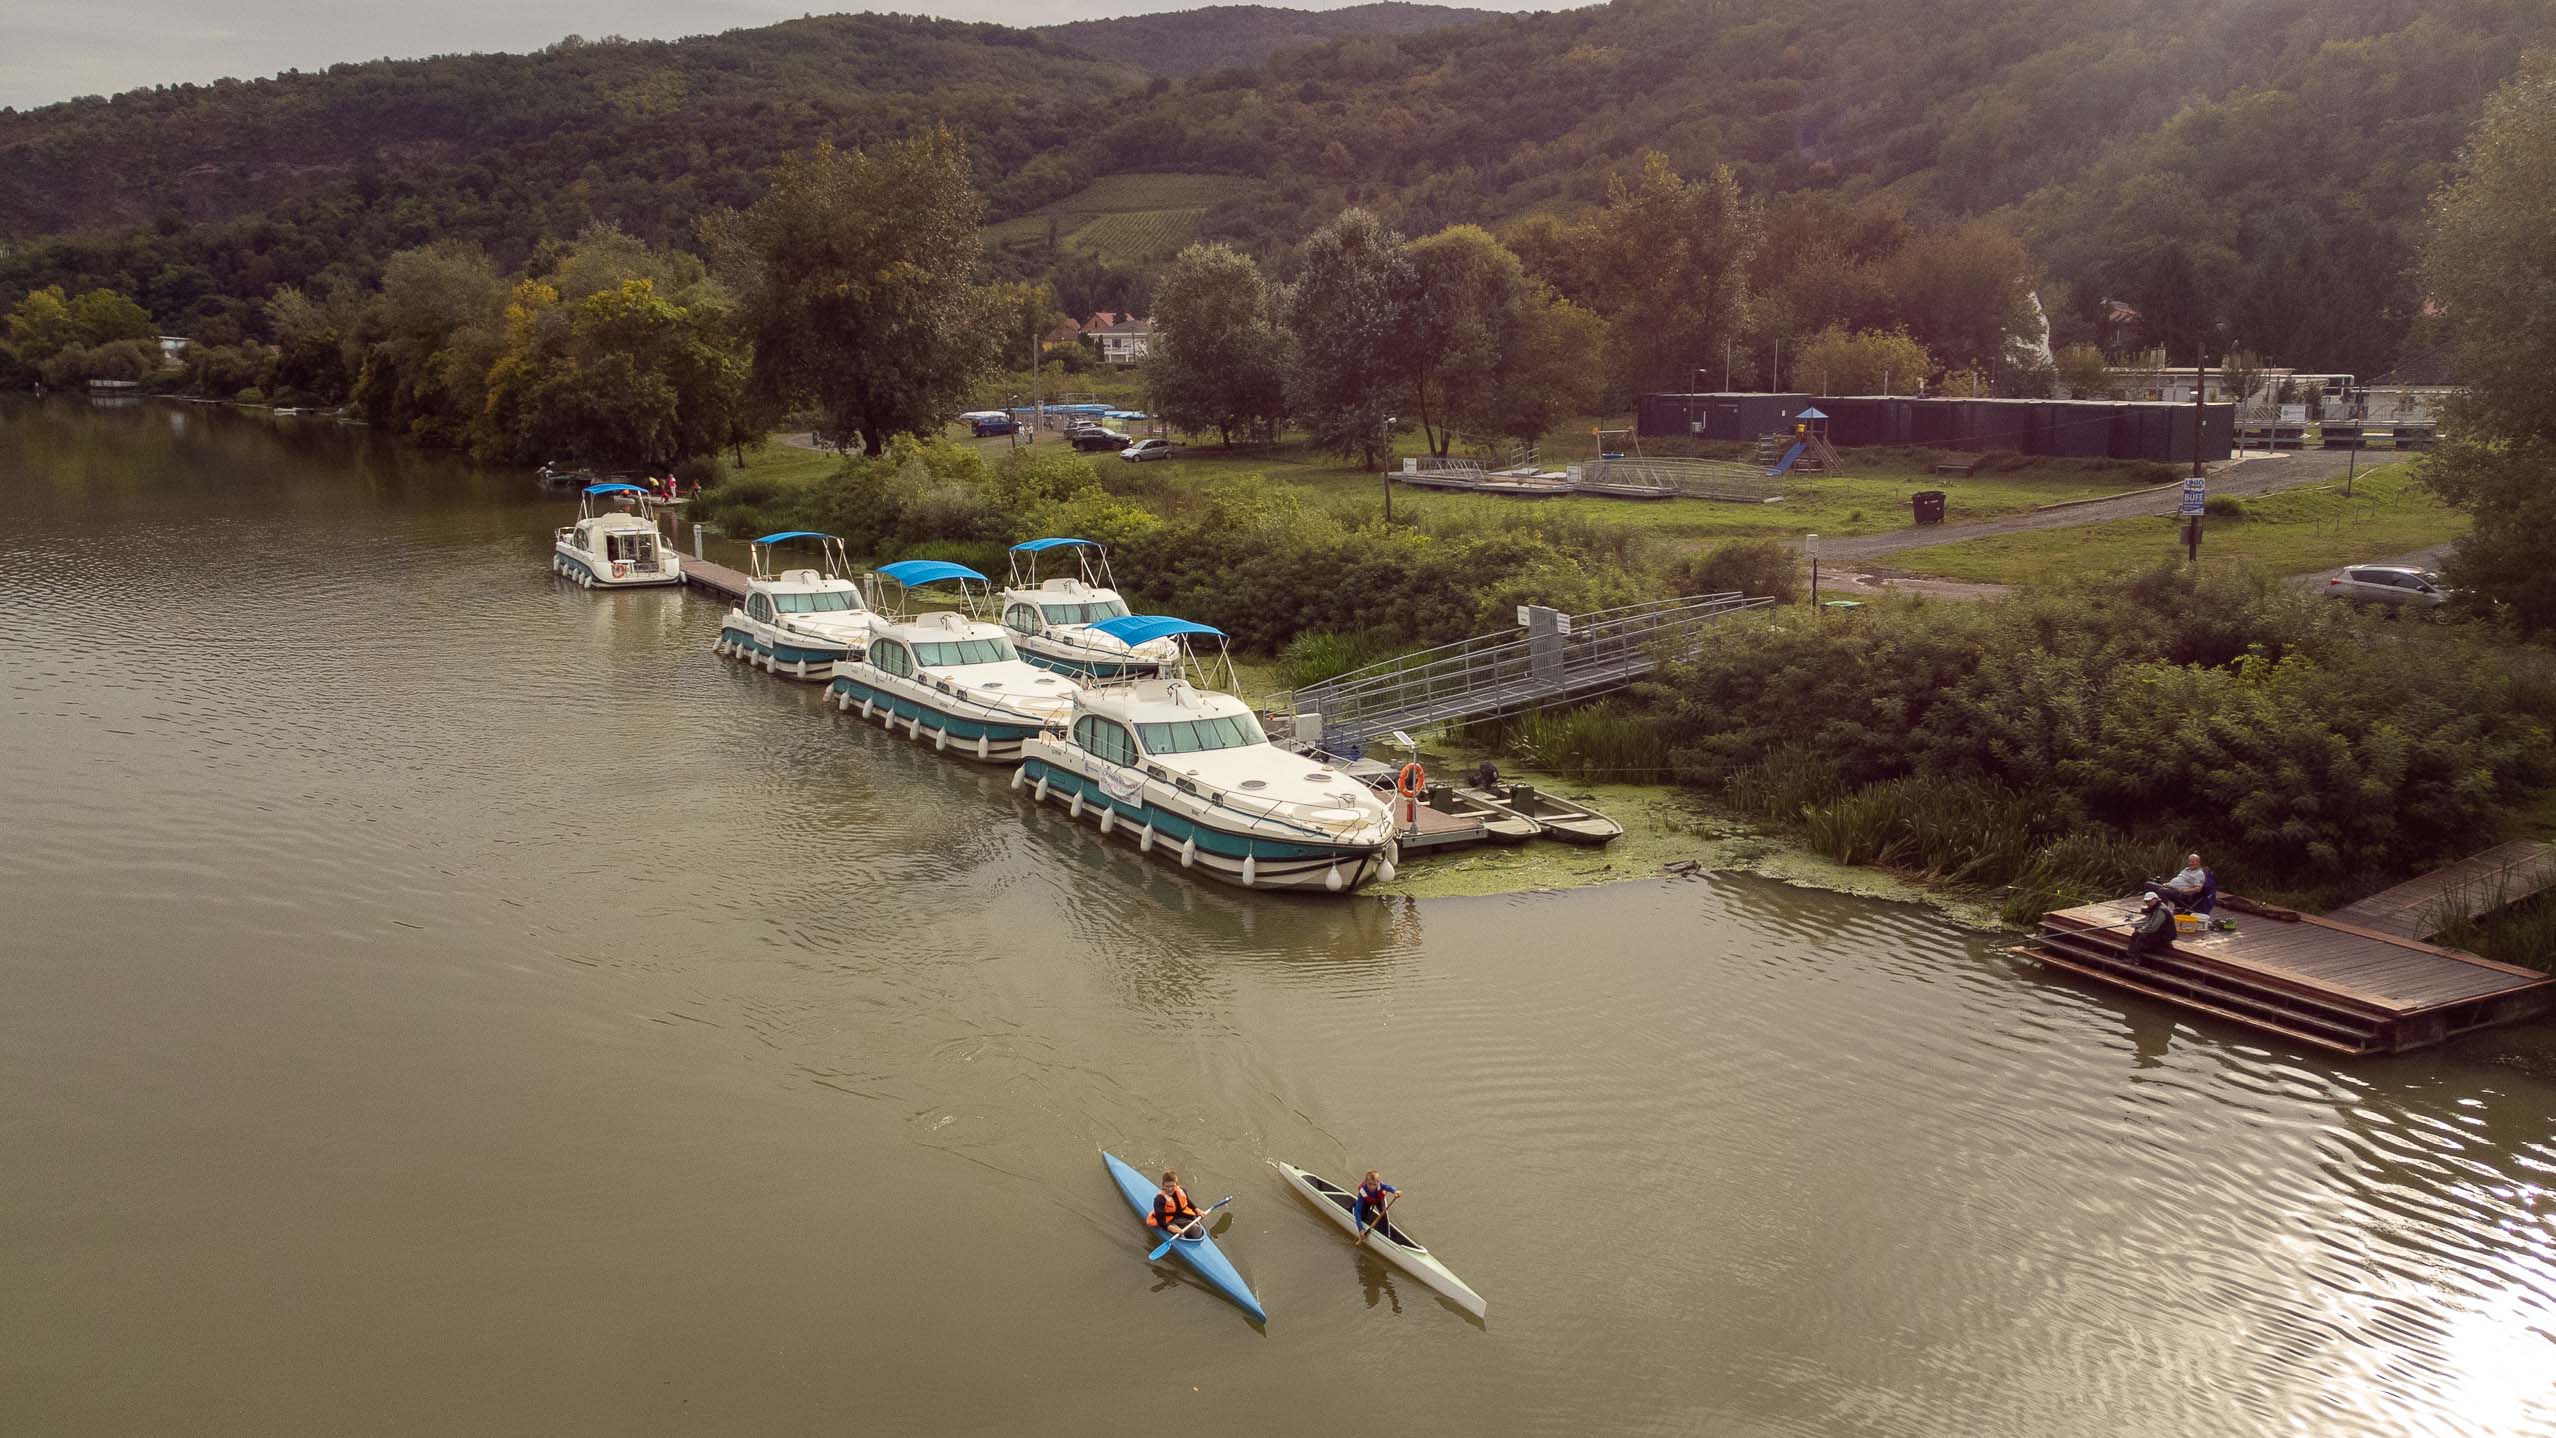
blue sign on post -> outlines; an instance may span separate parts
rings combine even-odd
[[[2206,495],[2206,480],[2198,475],[2184,480],[2181,498],[2180,514],[2188,518],[2203,515]]]

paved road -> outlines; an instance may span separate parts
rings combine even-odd
[[[1823,564],[1845,565],[1866,562],[1891,553],[2000,534],[2071,527],[2124,518],[2174,514],[2181,500],[2178,486],[2108,500],[1966,524],[1937,525],[1820,541]],[[2211,495],[2251,496],[2342,477],[2350,457],[2347,452],[2303,451],[2247,459],[2212,468],[2209,486]],[[2372,468],[2373,456],[2364,453],[2359,467]],[[2380,456],[2376,463],[2390,462],[2394,456]]]

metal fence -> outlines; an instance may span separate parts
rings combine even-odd
[[[1698,650],[1710,622],[1774,602],[1731,592],[1644,603],[1571,617],[1548,609],[1530,609],[1524,632],[1479,637],[1409,654],[1295,691],[1291,706],[1298,715],[1318,715],[1323,748],[1347,754],[1379,735],[1462,719],[1490,718],[1592,696],[1622,687],[1666,662]]]

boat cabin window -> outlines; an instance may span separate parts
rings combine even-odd
[[[606,535],[607,558],[620,561],[639,562],[653,561],[655,554],[655,537],[653,533],[616,532]]]
[[[1091,716],[1085,716],[1076,720],[1072,730],[1076,745],[1098,758],[1123,767],[1133,767],[1138,761],[1134,742],[1125,727],[1115,722]]]
[[[767,596],[759,592],[750,597],[747,608],[750,617],[760,620],[769,620],[772,616],[772,607]]]
[[[1007,638],[996,637],[940,642],[920,642],[913,646],[916,660],[923,665],[933,667],[948,667],[994,663],[1018,657]]]
[[[1078,603],[1045,603],[1041,608],[1048,622],[1056,624],[1087,624],[1128,615],[1130,611],[1122,601],[1112,599]]]
[[[1255,717],[1245,714],[1162,723],[1139,724],[1146,752],[1157,755],[1164,755],[1255,746],[1268,743]]]
[[[1007,607],[1004,622],[1006,626],[1016,632],[1026,635],[1036,635],[1040,627],[1037,608],[1028,604],[1014,604]]]
[[[863,607],[854,593],[846,589],[811,592],[779,592],[772,595],[773,604],[783,613],[809,613],[850,612]]]
[[[904,677],[911,677],[913,670],[912,661],[903,644],[894,641],[880,640],[870,644],[866,656],[869,663],[883,672]]]

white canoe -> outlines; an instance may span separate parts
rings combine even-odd
[[[1370,1233],[1364,1247],[1400,1267],[1477,1317],[1486,1316],[1487,1301],[1450,1271],[1398,1221],[1390,1221]],[[1354,1194],[1322,1178],[1282,1161],[1277,1166],[1288,1182],[1354,1238],[1357,1231]]]

